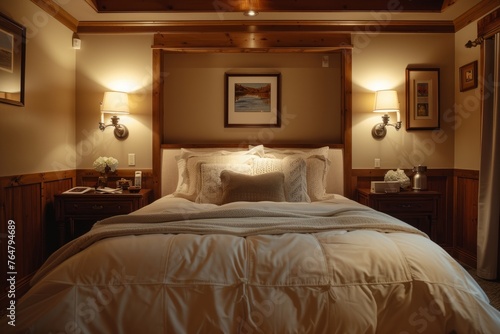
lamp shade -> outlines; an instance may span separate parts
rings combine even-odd
[[[118,92],[105,92],[104,95],[103,100],[101,104],[101,113],[129,114],[128,93]]]
[[[399,112],[399,103],[397,93],[397,91],[393,90],[382,90],[376,92],[375,96],[374,107],[374,112]]]

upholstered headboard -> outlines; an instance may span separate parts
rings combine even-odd
[[[175,157],[180,154],[180,148],[162,148],[161,153],[162,162],[161,165],[161,196],[164,196],[174,192],[177,186],[178,176],[178,170]],[[327,193],[334,193],[344,195],[343,149],[339,148],[329,148],[329,159],[331,163],[327,178],[327,185],[326,189]],[[214,150],[214,148],[208,148],[206,149],[200,148],[196,150]],[[235,150],[233,147],[227,150]]]

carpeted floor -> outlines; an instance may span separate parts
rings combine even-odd
[[[490,304],[496,308],[496,309],[500,310],[500,281],[498,280],[493,281],[487,280],[481,278],[476,275],[476,269],[462,263],[462,265],[471,275],[475,279],[485,292],[488,296],[490,300]]]

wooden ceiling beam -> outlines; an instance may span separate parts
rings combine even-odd
[[[308,31],[321,32],[351,32],[374,33],[386,32],[403,33],[415,33],[419,32],[438,33],[454,33],[454,26],[452,21],[399,21],[395,20],[391,21],[312,21],[307,21],[204,21],[129,21],[92,21],[80,22],[77,32],[82,34],[87,33],[121,33],[176,32],[189,32],[193,33],[202,32],[248,32],[271,31],[280,31],[292,33]]]
[[[177,52],[210,52],[226,53],[235,52],[292,52],[307,52],[332,51],[344,48],[352,48],[351,38],[350,34],[326,33],[300,32],[296,32],[292,34],[283,32],[257,32],[253,33],[239,32],[224,33],[222,32],[201,32],[196,34],[188,33],[159,33],[155,34],[153,48],[155,48]]]

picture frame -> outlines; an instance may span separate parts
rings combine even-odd
[[[440,68],[406,68],[406,130],[425,130],[440,129],[440,124]]]
[[[228,128],[233,127],[281,127],[280,87],[281,83],[281,74],[239,74],[225,73],[225,112],[224,127]]]
[[[472,62],[460,67],[459,71],[460,93],[471,89],[477,88],[478,84],[478,61],[474,61]]]
[[[26,45],[26,28],[0,13],[0,102],[18,106],[24,106],[25,63]]]

